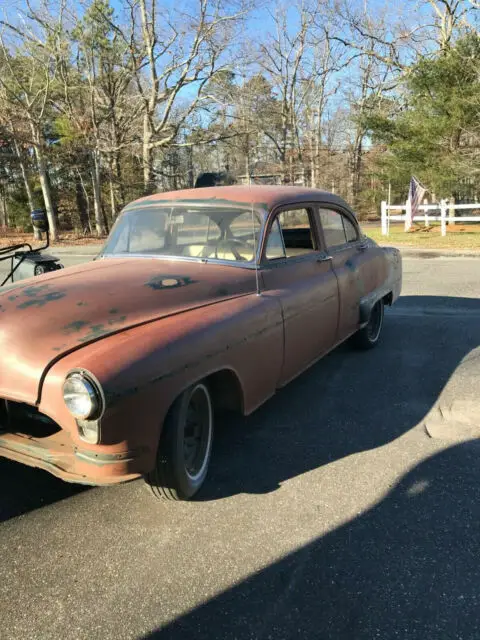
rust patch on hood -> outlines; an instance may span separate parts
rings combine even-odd
[[[28,280],[16,287],[0,293],[1,316],[0,323],[0,350],[3,365],[0,369],[0,396],[27,402],[36,402],[39,384],[45,370],[62,355],[112,334],[174,314],[180,313],[225,299],[255,292],[255,276],[251,270],[220,265],[141,258],[101,260],[41,276],[41,282]]]

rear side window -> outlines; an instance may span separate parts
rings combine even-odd
[[[345,216],[342,216],[346,237],[347,242],[355,242],[358,238],[357,230],[350,220]]]
[[[346,243],[346,237],[341,215],[336,211],[325,209],[320,209],[319,211],[320,219],[324,235],[327,248],[330,248],[342,245]]]
[[[327,248],[331,248],[343,245],[346,243],[355,242],[358,238],[356,228],[347,217],[336,211],[322,208],[318,210]]]

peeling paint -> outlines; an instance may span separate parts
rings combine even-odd
[[[33,297],[33,298],[18,305],[17,306],[18,309],[23,309],[34,306],[42,307],[47,304],[65,297],[66,293],[59,291],[53,291],[38,297]]]
[[[77,320],[79,321],[74,321],[64,327],[64,333],[68,335],[72,333],[80,331],[82,328],[88,325],[88,322],[81,320]]]
[[[84,343],[108,335],[116,330],[111,328],[122,324],[126,321],[127,317],[125,315],[118,318],[109,320],[107,324],[97,324],[91,325],[88,333],[77,341],[80,343]]]
[[[37,295],[42,293],[49,288],[49,284],[44,284],[46,285],[30,286],[23,289],[23,295],[24,295],[28,297],[36,297]]]

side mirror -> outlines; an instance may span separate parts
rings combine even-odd
[[[32,211],[30,215],[33,226],[41,232],[47,232],[49,229],[48,219],[46,213],[43,209],[37,209]]]

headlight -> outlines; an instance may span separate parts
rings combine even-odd
[[[73,373],[68,375],[64,383],[63,390],[63,396],[65,404],[74,417],[80,420],[92,420],[100,417],[102,406],[102,402],[100,393],[96,386],[88,377],[81,373]]]

